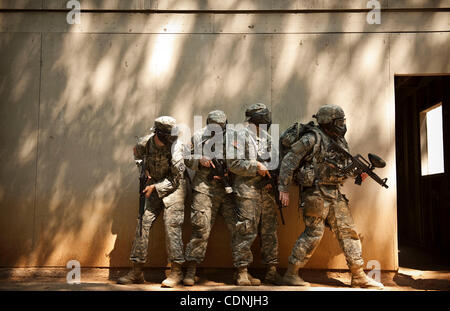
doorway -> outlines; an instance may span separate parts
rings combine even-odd
[[[399,248],[399,266],[417,269],[437,270],[450,267],[450,261],[450,158],[450,76],[444,75],[436,76],[395,76],[396,143],[398,240]]]

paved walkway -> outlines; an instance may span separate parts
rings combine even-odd
[[[363,289],[354,289],[350,287],[350,274],[346,272],[340,272],[313,270],[302,271],[301,276],[307,281],[311,283],[311,287],[299,287],[262,285],[258,287],[241,287],[233,285],[233,269],[219,269],[199,270],[200,278],[196,286],[190,287],[179,286],[173,289],[161,288],[160,283],[164,277],[165,269],[146,269],[145,274],[146,284],[116,285],[115,280],[120,276],[126,273],[127,269],[101,269],[97,268],[81,269],[81,284],[67,284],[66,275],[69,270],[61,268],[0,268],[0,290],[15,291],[212,291],[244,291],[248,290],[257,291],[343,291],[351,290],[358,291]],[[385,291],[446,290],[450,290],[450,271],[426,271],[402,268],[397,272],[382,272],[381,280],[385,287]],[[252,274],[258,277],[263,277],[264,270],[251,270]]]

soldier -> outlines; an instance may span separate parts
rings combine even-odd
[[[265,278],[266,283],[277,284],[281,282],[281,276],[277,273],[278,257],[278,240],[276,232],[277,224],[277,219],[274,196],[268,188],[257,189],[256,185],[264,178],[271,177],[268,168],[271,159],[275,156],[277,157],[276,166],[278,165],[278,157],[277,150],[273,149],[270,135],[259,126],[264,124],[270,127],[271,121],[271,114],[265,105],[259,103],[250,106],[246,111],[246,120],[250,124],[238,133],[237,143],[243,142],[245,147],[245,157],[241,159],[231,159],[227,160],[229,170],[234,174],[234,180],[233,187],[237,196],[238,218],[235,235],[237,257],[233,265],[237,268],[236,285],[260,285],[260,280],[253,278],[248,272],[247,267],[253,260],[251,247],[256,237],[260,232],[262,261],[267,267]]]
[[[194,285],[195,281],[196,266],[204,260],[209,236],[218,212],[222,215],[224,219],[231,236],[232,248],[232,256],[236,257],[233,245],[234,237],[235,215],[234,211],[235,205],[233,194],[227,193],[222,180],[217,176],[211,176],[211,170],[214,165],[211,160],[215,156],[223,159],[225,147],[225,139],[223,139],[221,144],[222,150],[222,156],[217,156],[219,153],[211,154],[205,154],[199,159],[192,158],[185,161],[186,165],[196,173],[192,183],[193,193],[193,201],[191,207],[191,217],[192,231],[190,240],[186,247],[185,256],[188,266],[187,271],[183,280],[184,285],[190,286]],[[196,133],[192,138],[192,147],[197,146],[196,149],[203,152],[203,147],[207,141],[209,142],[212,137],[212,132],[216,135],[223,134],[222,139],[226,130],[227,118],[224,112],[219,110],[209,112],[207,119],[207,126]],[[213,129],[220,129],[223,133],[219,133]]]
[[[164,209],[164,222],[166,242],[166,248],[168,255],[168,260],[171,264],[171,273],[162,283],[162,287],[173,287],[182,281],[183,277],[181,267],[184,261],[182,235],[182,227],[184,220],[184,200],[186,192],[186,185],[184,177],[185,167],[183,156],[183,146],[176,136],[172,135],[174,128],[176,131],[176,121],[173,117],[163,116],[156,119],[151,134],[140,140],[134,149],[134,158],[144,160],[148,178],[147,185],[144,190],[146,198],[145,203],[145,210],[142,222],[142,237],[139,233],[139,223],[137,229],[129,260],[133,263],[133,268],[129,273],[118,280],[118,284],[144,283],[142,268],[147,258],[149,238],[149,232],[154,222]]]
[[[329,226],[339,241],[340,246],[344,253],[348,265],[352,274],[351,287],[375,288],[382,289],[383,285],[366,276],[363,270],[363,263],[361,245],[348,205],[348,200],[340,191],[340,187],[347,178],[356,176],[347,176],[340,171],[338,167],[344,167],[348,161],[330,148],[331,139],[348,151],[348,144],[344,136],[346,132],[346,121],[344,111],[337,105],[324,105],[314,117],[320,126],[311,126],[310,130],[291,146],[291,149],[282,160],[279,179],[280,200],[287,206],[289,202],[288,188],[292,181],[294,173],[302,188],[301,199],[304,205],[303,214],[305,229],[296,242],[290,255],[288,268],[283,278],[285,285],[309,286],[309,284],[301,279],[298,274],[298,269],[304,267],[318,245],[323,235],[325,226]],[[368,175],[361,176],[363,180]]]

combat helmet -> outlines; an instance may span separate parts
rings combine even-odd
[[[154,122],[154,126],[152,129],[157,135],[160,140],[166,145],[171,144],[178,138],[178,129],[176,125],[176,121],[173,117],[167,116],[163,116],[156,118]]]
[[[270,126],[272,122],[271,113],[268,108],[264,104],[260,103],[256,103],[258,104],[253,104],[247,108],[245,114],[246,118],[245,121],[247,121],[257,125],[263,124],[267,124],[270,128]]]
[[[345,114],[342,108],[336,105],[329,104],[321,107],[315,115],[313,116],[321,126],[329,132],[342,137],[344,136],[347,130],[345,122]]]
[[[206,121],[207,125],[210,124],[216,124],[220,125],[224,130],[227,123],[227,117],[225,113],[223,111],[219,110],[215,110],[208,113],[207,119]]]

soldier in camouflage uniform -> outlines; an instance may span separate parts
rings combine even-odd
[[[377,288],[382,289],[383,285],[366,276],[363,270],[363,263],[361,245],[348,205],[348,200],[340,191],[340,187],[347,178],[357,176],[347,176],[338,169],[347,165],[348,160],[329,148],[332,140],[348,151],[348,143],[344,137],[346,130],[344,111],[337,105],[326,105],[321,107],[315,117],[320,126],[313,126],[296,142],[292,145],[290,150],[282,160],[279,179],[280,200],[287,206],[289,202],[288,188],[294,177],[302,187],[301,199],[303,207],[303,216],[305,224],[305,229],[294,245],[289,260],[289,266],[283,278],[285,284],[290,285],[305,286],[309,285],[299,277],[298,270],[305,265],[318,245],[323,235],[325,226],[329,226],[334,233],[338,240],[352,274],[351,287]],[[364,179],[367,176],[360,176]]]
[[[203,145],[212,138],[212,133],[219,135],[214,129],[220,129],[225,134],[227,118],[224,112],[219,110],[209,112],[207,119],[207,126],[194,134],[191,140],[193,151],[201,151],[201,158],[197,159],[193,157],[185,161],[187,167],[195,171],[196,173],[192,183],[193,193],[193,201],[191,207],[191,217],[192,231],[190,240],[186,247],[185,256],[188,266],[187,271],[183,280],[184,285],[190,286],[194,285],[195,281],[196,266],[204,260],[209,236],[218,212],[222,215],[224,219],[231,236],[232,250],[233,257],[236,257],[233,245],[234,237],[235,215],[234,211],[235,207],[235,202],[232,194],[227,193],[223,183],[216,176],[212,179],[207,177],[210,175],[212,163],[211,159],[215,156],[219,159],[224,158],[225,144],[226,140],[222,139],[222,157],[217,154],[204,154]]]
[[[142,268],[146,261],[149,241],[149,231],[160,213],[164,210],[164,223],[168,260],[171,264],[171,273],[162,283],[162,287],[173,287],[182,281],[183,277],[181,267],[184,261],[182,235],[182,227],[184,220],[184,200],[186,192],[186,185],[184,177],[185,167],[183,156],[184,148],[180,140],[173,134],[172,130],[176,130],[176,121],[173,117],[163,116],[156,119],[153,129],[154,133],[142,138],[134,148],[135,159],[144,160],[148,178],[146,187],[144,191],[146,197],[144,213],[142,223],[142,237],[139,233],[139,223],[136,229],[136,233],[130,256],[133,268],[126,276],[119,278],[118,284],[144,283]]]
[[[271,158],[276,157],[275,167],[278,165],[278,151],[273,148],[270,135],[258,126],[262,124],[271,125],[271,113],[264,104],[253,104],[246,111],[246,115],[249,126],[237,132],[238,137],[235,146],[238,150],[243,147],[236,144],[244,143],[245,149],[244,159],[231,159],[227,160],[229,170],[234,174],[234,180],[233,187],[237,195],[238,218],[235,235],[237,257],[233,263],[237,270],[236,281],[237,285],[259,285],[260,281],[252,277],[247,270],[248,265],[253,261],[251,247],[256,237],[260,232],[261,244],[261,253],[263,262],[267,267],[265,282],[279,285],[281,279],[276,269],[278,262],[278,240],[276,230],[278,225],[277,221],[276,206],[274,197],[269,188],[257,189],[256,185],[264,178],[271,177],[268,169]],[[276,169],[276,167],[269,168]]]

